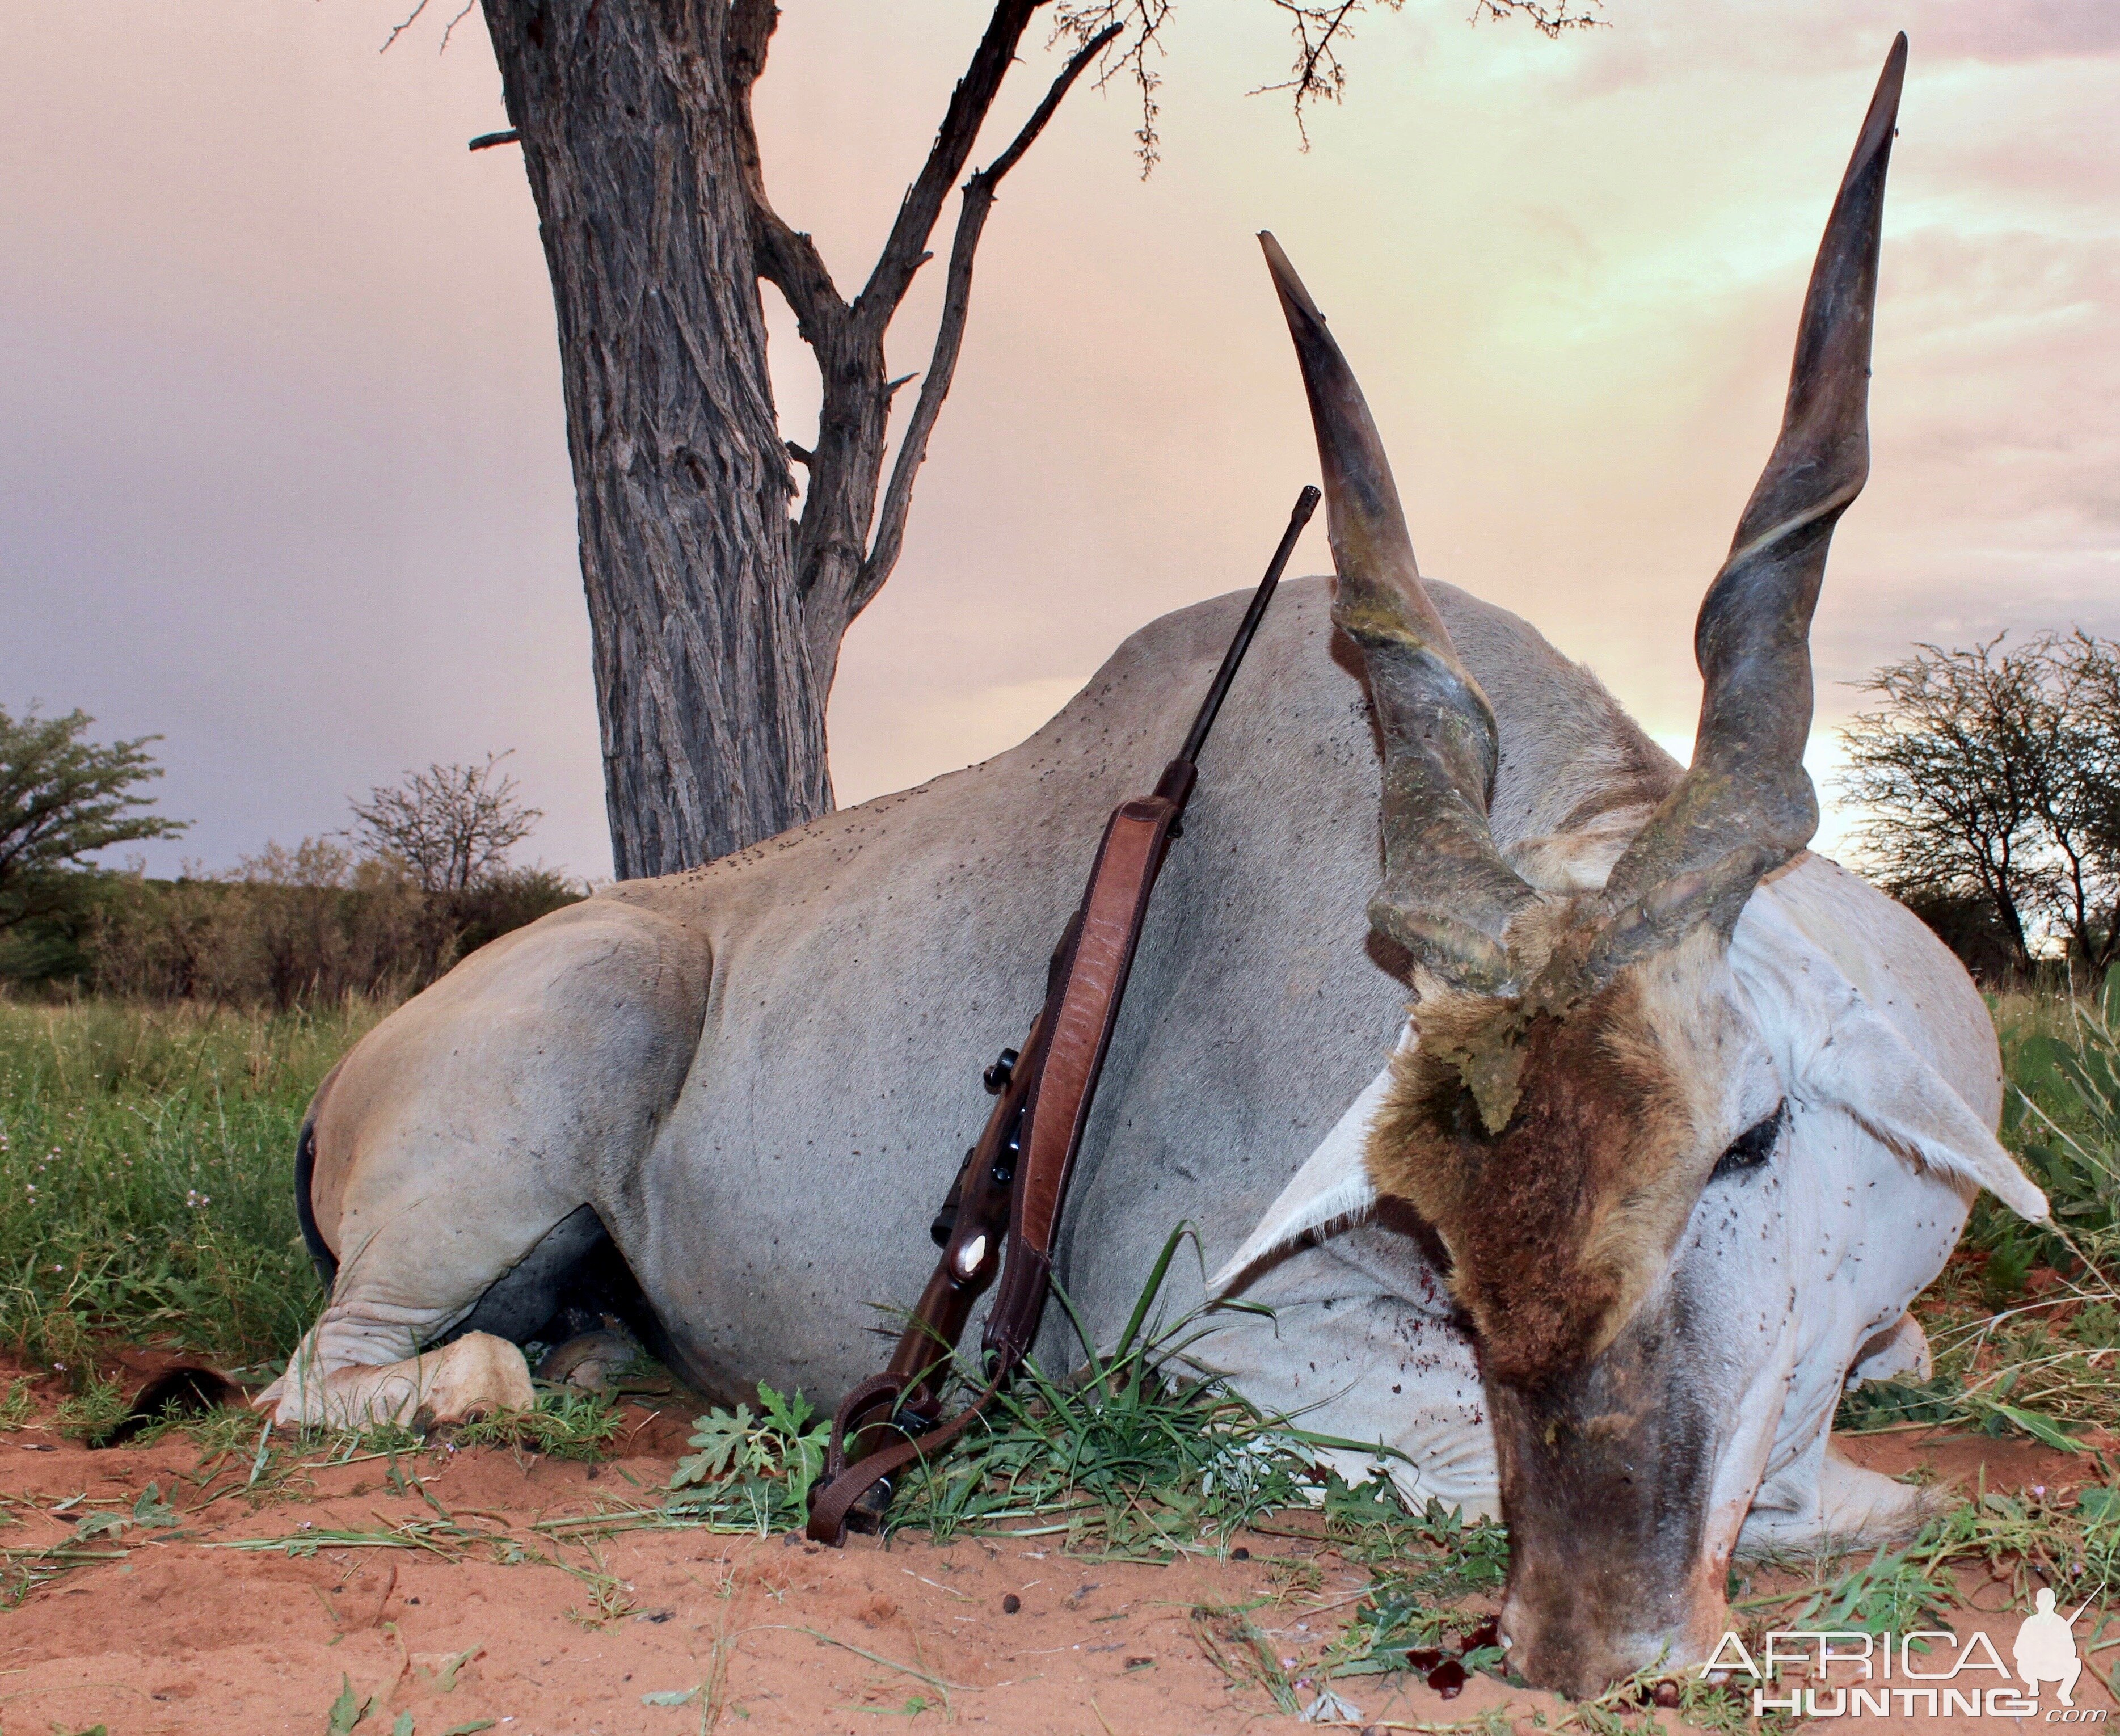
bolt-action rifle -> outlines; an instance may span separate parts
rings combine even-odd
[[[1083,899],[1067,923],[1048,967],[1046,1001],[1019,1048],[1005,1049],[982,1077],[997,1101],[930,1229],[943,1254],[886,1369],[847,1394],[835,1417],[824,1473],[811,1493],[808,1536],[837,1546],[850,1524],[867,1532],[881,1529],[896,1475],[915,1459],[941,1451],[984,1408],[1031,1349],[1049,1288],[1053,1252],[1064,1196],[1155,884],[1197,777],[1197,757],[1319,494],[1307,486],[1178,755],[1166,766],[1151,794],[1120,803],[1108,821]],[[987,1385],[956,1417],[941,1422],[942,1394],[970,1311],[999,1272],[1002,1279],[982,1339]]]

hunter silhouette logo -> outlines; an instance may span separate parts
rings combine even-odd
[[[2011,1650],[2018,1674],[2035,1696],[2044,1682],[2055,1683],[2062,1706],[2073,1707],[2072,1691],[2082,1669],[2073,1633],[2073,1625],[2088,1603],[2066,1618],[2055,1613],[2056,1598],[2053,1589],[2043,1588],[2036,1593],[2034,1612],[2022,1622]]]
[[[1766,1633],[1756,1658],[1739,1635],[1727,1632],[1699,1673],[1723,1679],[1750,1677],[1754,1716],[1778,1710],[1801,1719],[1894,1715],[1902,1717],[1961,1716],[2020,1719],[2039,1714],[2043,1687],[2054,1687],[2059,1706],[2046,1712],[2046,1723],[2106,1723],[2106,1709],[2077,1710],[2073,1692],[2084,1669],[2073,1630],[2089,1603],[2065,1616],[2057,1611],[2054,1591],[2041,1588],[2011,1645],[2015,1679],[1987,1635],[1977,1630],[1964,1636],[1944,1629],[1876,1633],[1856,1631],[1777,1631]],[[1799,1666],[1806,1683],[1783,1682],[1782,1673]]]

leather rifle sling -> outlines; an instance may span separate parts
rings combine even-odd
[[[1020,1057],[1007,1052],[987,1079],[1001,1098],[953,1188],[945,1254],[886,1370],[850,1392],[835,1413],[821,1478],[811,1491],[807,1535],[838,1546],[857,1507],[878,1528],[896,1473],[946,1448],[984,1411],[1032,1349],[1051,1282],[1055,1240],[1064,1200],[1156,881],[1197,777],[1197,755],[1320,492],[1307,486],[1178,756],[1165,767],[1151,795],[1123,803],[1109,818],[1086,891],[1050,967],[1045,1003]],[[987,1385],[954,1417],[937,1422],[942,1383],[971,1305],[993,1279],[997,1236],[1004,1245],[1000,1289],[988,1316],[983,1346]],[[1001,1162],[1013,1137],[1017,1154],[1011,1171]],[[1001,1191],[1007,1192],[1007,1233],[1002,1237]]]
[[[858,1418],[901,1397],[908,1382],[889,1373],[872,1378],[847,1396],[835,1417],[821,1481],[813,1495],[806,1534],[815,1541],[841,1545],[850,1510],[874,1485],[947,1446],[987,1408],[1032,1346],[1051,1278],[1053,1236],[1157,877],[1186,791],[1167,796],[1168,773],[1155,794],[1122,803],[1109,819],[1044,1020],[1042,1063],[1025,1114],[1026,1130],[1013,1190],[1004,1270],[983,1342],[991,1357],[987,1386],[950,1420],[847,1464],[845,1454]]]
[[[1046,1044],[1044,1062],[1030,1100],[1022,1167],[1014,1191],[1007,1262],[983,1337],[983,1347],[1013,1367],[1032,1347],[1050,1280],[1054,1232],[1152,894],[1183,800],[1165,795],[1160,785],[1155,795],[1123,803],[1109,821],[1083,905],[1083,917]]]
[[[858,1501],[877,1482],[893,1477],[909,1464],[946,1450],[983,1412],[1007,1377],[1006,1372],[997,1375],[985,1389],[955,1416],[925,1434],[909,1436],[846,1467],[844,1418],[835,1418],[822,1482],[813,1493],[805,1534],[811,1541],[843,1546],[848,1514]],[[869,1403],[893,1395],[897,1377],[879,1375],[855,1390]]]

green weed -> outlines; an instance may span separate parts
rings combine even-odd
[[[607,1396],[563,1385],[541,1389],[533,1408],[479,1418],[453,1428],[449,1439],[456,1447],[508,1446],[563,1459],[597,1459],[605,1456],[623,1427],[622,1417]]]
[[[830,1426],[828,1419],[816,1419],[812,1405],[799,1391],[787,1398],[762,1381],[758,1389],[764,1414],[754,1417],[747,1404],[739,1403],[732,1413],[718,1407],[697,1420],[688,1444],[696,1450],[680,1459],[670,1482],[674,1490],[730,1477],[779,1478],[791,1482],[791,1498],[804,1498],[822,1466]]]
[[[742,1403],[732,1412],[718,1407],[697,1420],[688,1443],[695,1450],[678,1461],[660,1510],[670,1520],[758,1534],[797,1529],[807,1521],[808,1494],[823,1466],[830,1427],[799,1391],[787,1397],[762,1382],[759,1389],[763,1413],[755,1414]]]
[[[92,1441],[100,1438],[126,1417],[128,1406],[124,1385],[118,1377],[105,1378],[84,1371],[77,1392],[60,1402],[54,1424],[63,1433]]]

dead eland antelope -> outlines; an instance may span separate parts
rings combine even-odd
[[[1586,673],[1513,615],[1420,576],[1383,449],[1351,371],[1280,249],[1266,243],[1316,418],[1337,579],[1286,587],[1232,696],[1146,933],[1088,1137],[1056,1269],[1092,1330],[1114,1333],[1168,1227],[1195,1223],[1225,1292],[1267,1301],[1196,1348],[1260,1406],[1378,1446],[1408,1492],[1506,1514],[1513,1548],[1503,1630],[1527,1678],[1581,1692],[1647,1663],[1699,1659],[1720,1631],[1732,1551],[1891,1536],[1914,1517],[1915,1492],[1844,1463],[1827,1437],[1843,1382],[1921,1365],[1927,1350],[1905,1308],[1946,1258],[1979,1186],[2033,1217],[2045,1203],[1992,1138],[2001,1087],[1983,1003],[1952,956],[1900,906],[1805,848],[1817,810],[1800,761],[1812,712],[1807,634],[1833,526],[1865,479],[1867,377],[1883,187],[1904,63],[1895,45],[1828,226],[1805,305],[1783,429],[1697,627],[1704,694],[1693,766],[1681,773]],[[367,1036],[318,1091],[298,1161],[298,1203],[333,1290],[286,1376],[259,1400],[291,1422],[526,1403],[522,1355],[585,1268],[630,1273],[662,1353],[690,1382],[727,1394],[764,1380],[829,1399],[873,1367],[875,1304],[910,1301],[932,1256],[922,1231],[983,1108],[974,1063],[1021,1031],[1113,794],[1141,784],[1177,741],[1245,598],[1185,609],[1145,627],[1034,738],[989,762],[814,823],[690,873],[619,886],[483,949]]]

